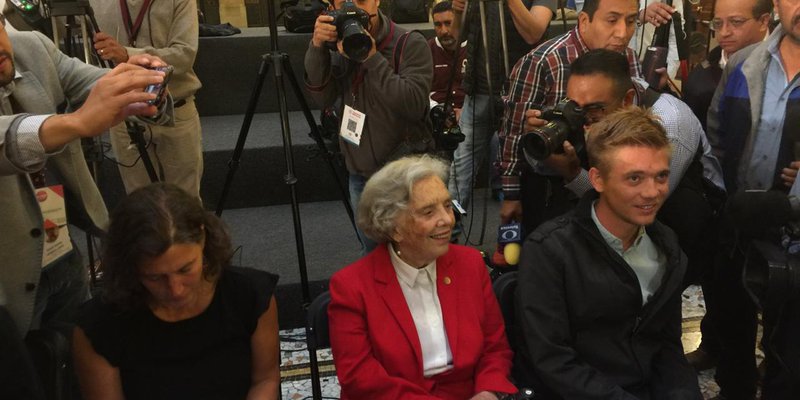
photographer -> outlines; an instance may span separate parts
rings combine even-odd
[[[505,113],[499,133],[501,152],[499,166],[502,175],[504,200],[500,210],[502,223],[513,221],[522,222],[527,233],[547,219],[561,214],[571,208],[576,198],[562,186],[560,175],[538,163],[531,170],[523,156],[519,145],[521,136],[528,131],[523,130],[526,117],[539,117],[542,109],[554,105],[565,97],[566,81],[570,63],[582,54],[594,49],[603,48],[623,53],[627,56],[631,77],[641,77],[641,68],[633,50],[627,47],[635,30],[638,8],[636,0],[587,0],[578,16],[578,25],[568,33],[544,43],[523,57],[515,66],[509,78],[509,93],[503,99]],[[554,205],[548,209],[545,204]]]
[[[88,297],[86,273],[80,256],[69,239],[67,222],[85,221],[88,229],[98,230],[107,224],[107,212],[102,198],[91,177],[78,139],[100,135],[111,126],[132,115],[149,116],[157,114],[157,107],[144,103],[157,97],[143,91],[146,86],[163,82],[163,73],[143,68],[166,65],[157,58],[147,55],[135,56],[108,72],[62,54],[46,36],[33,32],[11,32],[6,30],[4,19],[0,16],[0,105],[3,111],[0,122],[0,222],[3,232],[0,236],[0,284],[7,297],[9,311],[21,334],[40,327],[69,329],[79,304]],[[46,242],[45,219],[58,221],[60,241]],[[161,115],[157,122],[166,123],[171,117],[172,100],[164,101],[167,113]],[[72,112],[58,115],[59,109],[68,104]],[[66,215],[66,208],[77,212]]]
[[[349,174],[350,200],[353,208],[357,209],[361,192],[367,179],[388,161],[411,152],[432,151],[431,127],[428,119],[429,97],[433,73],[431,53],[424,37],[397,26],[378,9],[379,0],[363,0],[356,5],[352,1],[336,0],[333,15],[323,14],[317,18],[311,42],[305,56],[305,82],[310,95],[320,107],[330,107],[339,101],[338,107],[343,120],[339,143]],[[359,232],[363,253],[370,251],[376,245]],[[349,42],[342,40],[346,33]],[[337,51],[328,48],[332,44]],[[354,59],[348,53],[361,58]]]

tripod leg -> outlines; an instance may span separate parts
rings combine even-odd
[[[156,172],[151,159],[147,150],[147,146],[143,134],[144,128],[135,122],[125,121],[128,134],[134,144],[135,144],[140,155],[141,160],[146,171],[147,172],[151,182],[159,182],[160,180],[158,175]]]
[[[286,53],[275,52],[271,55],[275,72],[274,79],[276,86],[280,108],[282,135],[287,171],[285,181],[290,189],[294,229],[303,299],[303,307],[307,312],[311,301],[308,276],[305,257],[299,206],[295,187],[297,179],[294,173],[294,166],[292,150],[292,146],[286,101],[286,93],[283,79],[286,71],[283,67],[290,63],[283,61],[288,59]],[[321,389],[319,385],[319,377],[312,372],[312,398],[321,400]],[[315,351],[309,350],[309,362],[313,365],[317,365],[317,356]],[[310,343],[312,332],[307,324],[305,330],[307,343]],[[313,349],[316,347],[310,344],[309,349]]]
[[[316,143],[320,152],[326,160],[330,168],[332,174],[340,191],[346,211],[354,230],[357,235],[357,231],[354,219],[354,215],[349,198],[349,191],[341,180],[334,163],[332,154],[327,148],[308,104],[304,97],[288,57],[285,53],[282,62],[285,71],[296,98],[300,105],[310,129],[310,136]]]
[[[227,197],[235,174],[238,169],[246,140],[259,99],[267,73],[269,64],[272,62],[268,55],[263,55],[256,80],[256,84],[251,95],[233,154],[228,164],[229,169],[224,183],[222,192],[217,204],[216,215],[221,216],[224,206]]]

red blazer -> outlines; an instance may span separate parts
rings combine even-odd
[[[508,379],[513,354],[507,343],[502,316],[491,286],[487,270],[478,252],[468,247],[451,245],[448,252],[437,260],[437,288],[447,335],[453,358],[453,369],[429,378],[423,376],[421,348],[414,322],[390,259],[385,243],[363,258],[334,274],[330,282],[331,302],[329,309],[331,343],[337,374],[342,388],[341,399],[348,399],[440,399],[465,400],[482,391],[514,393],[518,390]]]

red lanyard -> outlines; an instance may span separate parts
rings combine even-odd
[[[358,90],[358,88],[363,81],[366,72],[361,68],[361,63],[357,67],[357,71],[353,78],[351,88],[351,92],[354,98]],[[389,33],[381,42],[377,47],[377,52],[381,52],[392,41],[394,34],[395,26],[394,22],[390,21]]]
[[[151,4],[152,0],[145,0],[137,16],[135,23],[131,20],[130,12],[128,7],[127,0],[119,0],[120,7],[122,14],[125,27],[128,37],[128,42],[129,46],[135,47],[136,39],[140,30],[143,19]]]

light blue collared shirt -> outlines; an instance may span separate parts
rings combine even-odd
[[[659,288],[666,270],[667,261],[666,257],[651,240],[644,227],[640,227],[638,234],[632,245],[626,251],[623,247],[623,242],[604,227],[597,217],[595,209],[597,202],[596,200],[591,209],[591,217],[607,244],[622,257],[635,273],[642,293],[642,305],[646,304]]]
[[[753,149],[749,163],[742,163],[741,168],[746,168],[746,171],[739,171],[739,176],[744,177],[744,188],[750,189],[767,190],[771,188],[777,169],[789,166],[777,166],[778,156],[780,148],[787,103],[790,94],[800,83],[799,75],[788,81],[780,56],[779,45],[783,36],[772,36],[768,42],[768,48],[771,58],[767,72],[765,89],[761,114],[758,124],[758,128],[753,143]]]

